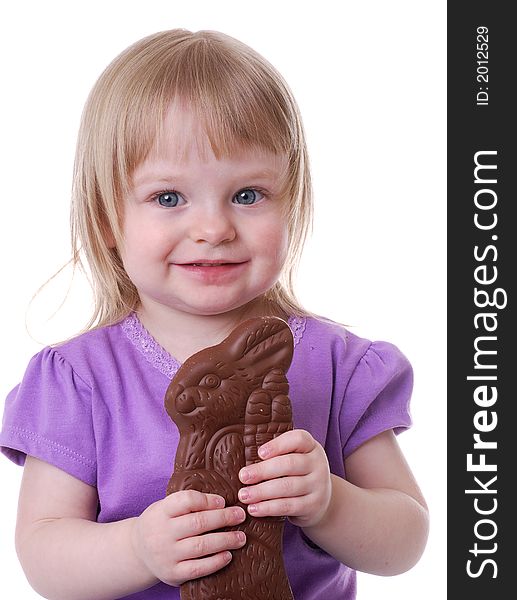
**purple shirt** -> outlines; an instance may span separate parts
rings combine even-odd
[[[6,401],[0,443],[2,453],[21,466],[27,454],[54,465],[97,489],[99,498],[98,522],[111,522],[139,515],[150,504],[164,497],[167,483],[173,470],[179,432],[164,410],[164,394],[179,365],[145,330],[135,315],[131,315],[119,324],[91,331],[56,347],[44,349],[31,360],[21,384],[10,393]],[[407,360],[395,346],[385,342],[373,342],[357,337],[340,325],[318,319],[293,317],[288,320],[295,339],[295,352],[288,375],[295,428],[307,429],[326,450],[331,472],[345,478],[344,459],[368,439],[388,429],[398,432],[410,426],[409,401],[412,388],[412,370]],[[298,528],[286,521],[284,537],[284,557],[287,572],[296,600],[339,598],[353,600],[356,592],[356,573],[313,545]],[[145,591],[126,597],[136,600],[179,599],[179,589],[161,583]]]

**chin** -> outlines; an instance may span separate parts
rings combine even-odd
[[[247,298],[230,301],[223,301],[219,298],[214,298],[214,302],[205,301],[201,304],[197,305],[191,305],[190,307],[186,307],[186,311],[201,316],[213,316],[220,315],[241,309],[250,304],[259,297],[264,294],[260,294],[251,298]]]
[[[241,308],[244,304],[239,303],[237,304],[228,306],[228,305],[215,306],[205,307],[201,307],[197,308],[193,307],[190,309],[191,314],[196,314],[200,316],[215,316],[225,314]]]

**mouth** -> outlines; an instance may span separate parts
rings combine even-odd
[[[233,261],[211,260],[197,260],[191,262],[177,263],[176,262],[177,266],[190,267],[210,267],[233,266],[237,266],[242,264],[247,261]]]
[[[229,266],[239,264],[241,263],[230,263],[226,262],[216,263],[209,263],[200,262],[196,263],[187,263],[181,266],[207,267]]]
[[[205,285],[221,285],[234,282],[247,268],[249,261],[246,260],[237,262],[235,261],[213,260],[200,259],[189,262],[174,263],[173,266],[186,276]]]

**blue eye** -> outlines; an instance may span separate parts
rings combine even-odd
[[[180,197],[178,193],[170,191],[172,192],[163,192],[156,196],[157,202],[162,206],[168,208],[176,207],[180,201]]]
[[[255,189],[247,188],[240,191],[234,196],[233,201],[234,203],[244,205],[251,205],[259,201],[264,197],[262,193]]]

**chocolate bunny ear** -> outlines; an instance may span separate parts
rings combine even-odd
[[[240,358],[235,361],[236,369],[251,370],[254,376],[263,378],[272,368],[276,367],[286,371],[292,361],[294,343],[292,333],[287,323],[278,317],[264,317],[259,320],[255,319],[244,322],[227,338],[228,344],[232,346],[236,355],[240,354]]]

